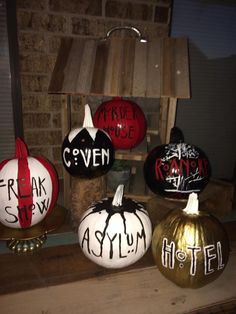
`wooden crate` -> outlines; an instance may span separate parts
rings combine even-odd
[[[160,100],[160,109],[159,118],[154,129],[149,126],[145,142],[136,149],[126,152],[116,151],[116,158],[143,162],[150,148],[150,144],[155,142],[149,139],[158,135],[160,144],[169,142],[170,131],[175,122],[177,98],[190,98],[189,68],[188,59],[188,43],[186,38],[157,38],[151,41],[143,42],[136,38],[128,37],[124,38],[118,37],[113,37],[105,39],[75,38],[66,37],[62,39],[61,45],[49,87],[49,94],[68,94],[68,102],[63,109],[64,128],[63,132],[67,133],[70,127],[69,123],[71,112],[70,107],[71,95],[85,95],[135,97],[155,98]],[[133,171],[137,180],[133,181],[131,194],[140,200],[148,200],[147,189],[141,174],[142,165],[136,166]],[[65,206],[70,207],[71,193],[71,187],[69,175],[64,171],[64,192]],[[133,189],[135,183],[138,192]]]

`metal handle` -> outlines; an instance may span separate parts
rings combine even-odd
[[[140,30],[135,27],[131,26],[116,26],[118,27],[114,27],[109,30],[106,35],[103,39],[104,40],[108,39],[113,32],[119,30],[130,30],[135,32],[138,37],[141,43],[142,42],[147,42],[147,41],[144,37],[143,38],[141,33]]]

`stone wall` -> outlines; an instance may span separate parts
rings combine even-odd
[[[17,0],[17,19],[22,91],[23,111],[23,119],[25,139],[32,154],[39,154],[43,155],[53,162],[57,169],[59,176],[62,177],[62,166],[60,152],[61,145],[63,138],[61,120],[61,110],[63,102],[66,102],[66,96],[60,95],[48,95],[48,87],[58,51],[61,38],[65,36],[84,37],[104,37],[109,29],[114,26],[132,25],[139,28],[144,36],[150,39],[159,36],[168,36],[171,5],[171,0],[136,0],[130,1],[98,0]],[[73,124],[81,124],[83,117],[83,97],[74,97],[72,107],[74,120]],[[90,98],[91,103],[98,104],[101,99]]]

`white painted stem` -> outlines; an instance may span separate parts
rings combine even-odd
[[[198,215],[199,213],[199,204],[198,195],[195,193],[191,193],[189,196],[188,201],[186,206],[183,210],[185,213],[193,215]]]
[[[116,190],[115,194],[113,198],[112,205],[117,207],[122,206],[123,195],[124,191],[124,185],[119,185]]]
[[[88,104],[86,104],[85,107],[85,114],[83,124],[83,128],[90,127],[94,128],[94,126],[92,118],[91,110]]]

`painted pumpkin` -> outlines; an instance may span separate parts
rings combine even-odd
[[[78,229],[79,243],[85,255],[94,262],[106,268],[122,268],[132,264],[139,260],[145,253],[149,247],[151,242],[152,230],[151,222],[147,212],[142,205],[135,201],[128,198],[123,197],[123,185],[119,185],[116,191],[114,198],[106,198],[91,205],[91,206],[83,215]]]
[[[177,199],[183,199],[188,198],[188,195],[192,192],[200,193],[205,187],[209,181],[211,171],[210,168],[210,164],[208,159],[204,152],[198,147],[183,142],[183,136],[181,131],[177,128],[173,128],[172,131],[170,144],[162,145],[155,147],[148,155],[144,164],[144,174],[145,180],[148,186],[154,193],[162,195],[162,196]]]
[[[161,273],[167,278],[179,286],[189,288],[196,288],[201,287],[215,280],[223,271],[227,263],[229,255],[229,243],[227,235],[221,223],[216,218],[205,212],[198,210],[198,199],[196,193],[191,193],[189,197],[187,205],[185,209],[177,209],[170,212],[156,227],[153,234],[152,243],[152,250],[155,261]]]
[[[1,223],[10,228],[28,228],[38,223],[44,219],[54,207],[56,203],[58,195],[58,179],[57,174],[52,165],[49,161],[39,156],[35,157],[29,156],[26,144],[20,138],[16,138],[16,153],[15,158],[2,161],[0,164],[0,219]]]
[[[92,178],[97,177],[103,175],[108,172],[112,165],[114,160],[114,150],[112,142],[108,134],[104,131],[102,129],[94,128],[90,109],[88,105],[85,105],[85,116],[82,128],[76,128],[70,131],[63,141],[62,148],[62,158],[63,164],[65,168],[72,176],[76,176],[84,178]]]
[[[136,103],[123,99],[119,97],[116,97],[111,100],[104,102],[99,106],[94,115],[94,124],[96,127],[104,129],[110,136],[112,140],[115,149],[130,149],[135,147],[139,145],[145,137],[147,125],[145,116],[142,110]]]

